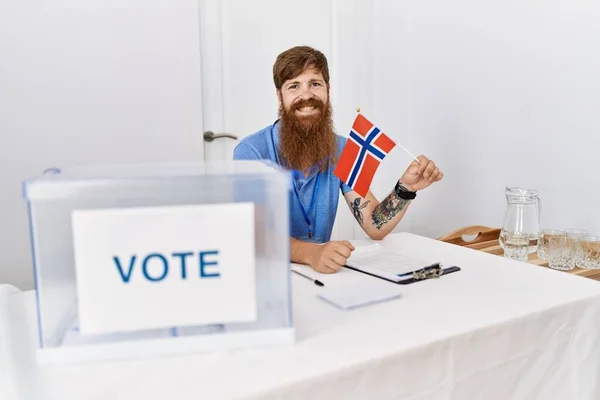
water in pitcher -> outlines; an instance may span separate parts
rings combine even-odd
[[[521,234],[513,232],[509,232],[502,230],[499,239],[499,243],[504,250],[505,254],[509,255],[509,253],[520,253],[524,251],[528,254],[536,252],[538,247],[538,235],[530,233],[528,234]]]
[[[541,210],[541,203],[536,190],[533,190],[515,187],[507,187],[505,191],[507,206],[503,225],[499,239],[499,243],[507,256],[514,251],[518,259],[518,253],[527,249],[527,255],[537,251],[538,243],[539,226]]]

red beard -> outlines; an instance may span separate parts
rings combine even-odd
[[[325,104],[316,97],[293,104],[288,111],[282,105],[279,110],[279,115],[281,119],[279,152],[286,167],[298,170],[306,171],[316,164],[322,172],[335,162],[336,150],[336,138],[333,127],[331,102]],[[295,114],[296,110],[307,106],[311,106],[320,111],[314,115],[299,117]]]

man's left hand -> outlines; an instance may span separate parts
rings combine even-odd
[[[439,181],[443,178],[443,174],[435,164],[435,163],[422,155],[416,158],[419,160],[420,164],[415,161],[411,163],[400,179],[401,183],[408,189],[412,191],[416,191],[424,189],[433,183]]]

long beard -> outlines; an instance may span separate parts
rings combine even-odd
[[[322,171],[326,170],[335,160],[336,152],[336,139],[333,127],[331,102],[327,101],[327,105],[315,98],[293,104],[288,111],[282,105],[279,110],[281,121],[279,151],[286,167],[298,170],[305,171],[315,165]],[[315,115],[299,117],[295,114],[296,109],[311,105],[320,111]]]

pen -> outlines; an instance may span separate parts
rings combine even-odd
[[[312,281],[317,285],[320,286],[324,286],[324,285],[321,281],[314,279],[311,277],[300,272],[296,270],[292,269],[292,272],[294,272],[299,275],[304,277]]]

